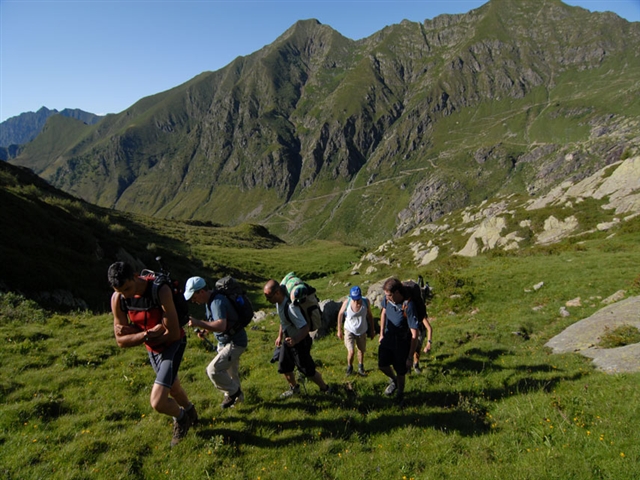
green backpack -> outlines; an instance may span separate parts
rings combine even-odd
[[[287,291],[290,299],[292,303],[300,308],[308,324],[311,332],[318,330],[322,327],[322,311],[320,307],[319,300],[316,294],[316,289],[311,286],[295,275],[295,272],[290,272],[284,278],[281,283]]]

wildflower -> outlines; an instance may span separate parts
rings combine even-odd
[[[622,452],[621,451],[620,455],[623,459],[625,456],[626,455]]]

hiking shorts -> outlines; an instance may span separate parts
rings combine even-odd
[[[154,383],[159,384],[170,389],[178,376],[178,371],[182,360],[186,345],[186,337],[182,338],[167,347],[160,353],[148,351],[150,362],[156,374],[156,378]]]
[[[306,377],[313,377],[316,372],[315,363],[310,354],[312,343],[311,337],[308,334],[302,341],[292,347],[288,347],[283,342],[280,352],[279,364],[278,369],[278,373],[283,374],[293,372],[295,367]]]
[[[366,352],[366,346],[367,338],[366,333],[359,335],[353,333],[345,330],[344,335],[344,342],[345,346],[349,352],[352,352],[356,346],[358,350],[364,353]]]
[[[410,349],[410,339],[404,338],[390,338],[384,337],[383,342],[379,345],[378,358],[378,367],[383,368],[391,366],[393,367],[397,375],[406,375],[407,371],[407,364],[406,364]]]

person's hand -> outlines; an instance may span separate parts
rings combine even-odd
[[[343,335],[342,331],[338,331],[336,335],[337,335],[337,337],[341,340],[343,340]]]
[[[286,337],[284,341],[287,346],[292,347],[295,345],[295,342],[293,338],[291,337]]]
[[[280,347],[282,343],[282,337],[280,336],[278,336],[275,341],[274,343],[276,347]]]
[[[430,341],[427,341],[426,345],[423,350],[424,353],[428,353],[431,349],[431,345],[432,345]]]

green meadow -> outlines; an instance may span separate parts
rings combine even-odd
[[[640,295],[638,232],[640,225],[636,218],[611,236],[596,234],[551,246],[473,258],[445,257],[420,270],[411,269],[378,271],[375,275],[349,276],[350,267],[363,253],[356,248],[321,241],[305,247],[282,244],[242,248],[189,238],[191,254],[201,259],[203,271],[217,271],[225,258],[238,271],[253,271],[249,285],[256,308],[266,310],[267,316],[249,330],[249,348],[240,360],[245,402],[224,412],[220,407],[221,397],[205,375],[205,368],[214,355],[191,331],[180,380],[199,410],[200,422],[177,447],[170,449],[171,420],[151,410],[148,399],[154,376],[143,347],[119,350],[114,340],[111,315],[81,311],[63,313],[47,310],[15,293],[2,293],[0,299],[0,400],[0,473],[4,479],[281,479],[436,479],[459,478],[490,479],[617,479],[640,478],[640,447],[638,440],[639,374],[605,374],[594,369],[590,360],[577,354],[553,355],[543,344],[568,326],[602,308],[602,299],[623,288],[630,295]],[[324,299],[339,299],[347,293],[349,283],[366,286],[394,274],[404,279],[421,273],[437,292],[429,309],[434,330],[433,352],[422,357],[423,374],[408,375],[404,409],[382,395],[387,380],[377,369],[377,337],[369,342],[365,359],[366,377],[345,376],[346,350],[334,331],[314,343],[312,353],[324,378],[335,387],[335,394],[323,395],[313,383],[303,383],[302,395],[283,401],[278,396],[288,385],[270,361],[278,328],[276,316],[261,296],[261,286],[270,276],[281,278],[290,268],[310,278]],[[582,299],[582,307],[569,308],[571,317],[561,317],[559,308],[575,296]],[[534,292],[531,287],[543,280],[545,286]]]

